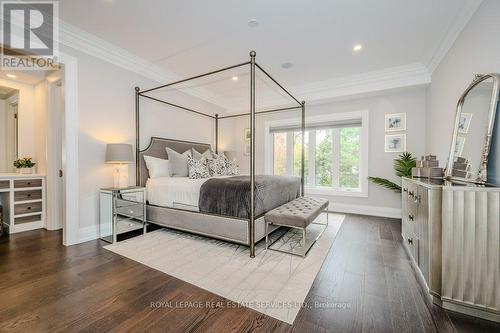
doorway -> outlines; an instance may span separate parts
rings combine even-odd
[[[65,104],[64,75],[64,70],[62,69],[47,77],[46,85],[47,87],[47,181],[47,219],[46,228],[49,230],[55,230],[62,229],[65,224],[65,206],[66,202],[65,183],[65,147],[64,142]]]

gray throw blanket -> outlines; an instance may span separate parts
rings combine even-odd
[[[200,190],[199,205],[200,212],[243,218],[249,218],[250,214],[250,176],[234,176],[226,178],[213,178],[208,180],[202,185]],[[292,200],[300,196],[300,177],[257,175],[255,178],[255,216],[258,216]]]

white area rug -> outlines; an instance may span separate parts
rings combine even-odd
[[[273,251],[266,251],[262,241],[256,247],[256,258],[250,258],[248,247],[166,229],[159,230],[104,247],[109,250],[214,293],[288,323],[292,324],[313,283],[345,217],[344,215],[329,214],[329,226],[311,249],[305,258]],[[310,225],[311,235],[324,226]],[[327,215],[323,214],[318,218],[318,222],[324,222]],[[300,237],[300,232],[295,235],[288,234],[283,237]],[[272,236],[278,236],[282,232],[278,230]]]

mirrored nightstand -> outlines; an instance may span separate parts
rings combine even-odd
[[[116,243],[118,235],[127,233],[136,230],[142,229],[143,234],[145,234],[147,225],[146,214],[146,195],[144,187],[130,187],[121,189],[115,188],[104,188],[100,190],[100,238],[105,241],[111,243]]]

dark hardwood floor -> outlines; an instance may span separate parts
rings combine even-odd
[[[79,331],[92,332],[121,331],[198,332],[441,332],[500,332],[500,325],[443,310],[429,303],[420,288],[401,243],[399,221],[351,215],[347,218],[318,275],[302,309],[292,326],[247,308],[226,305],[226,299],[103,249],[100,240],[69,247],[61,246],[61,232],[33,231],[0,238],[0,332],[18,331],[23,332],[68,332]],[[150,302],[162,302],[178,306],[153,308]],[[208,302],[214,306],[198,306]]]

